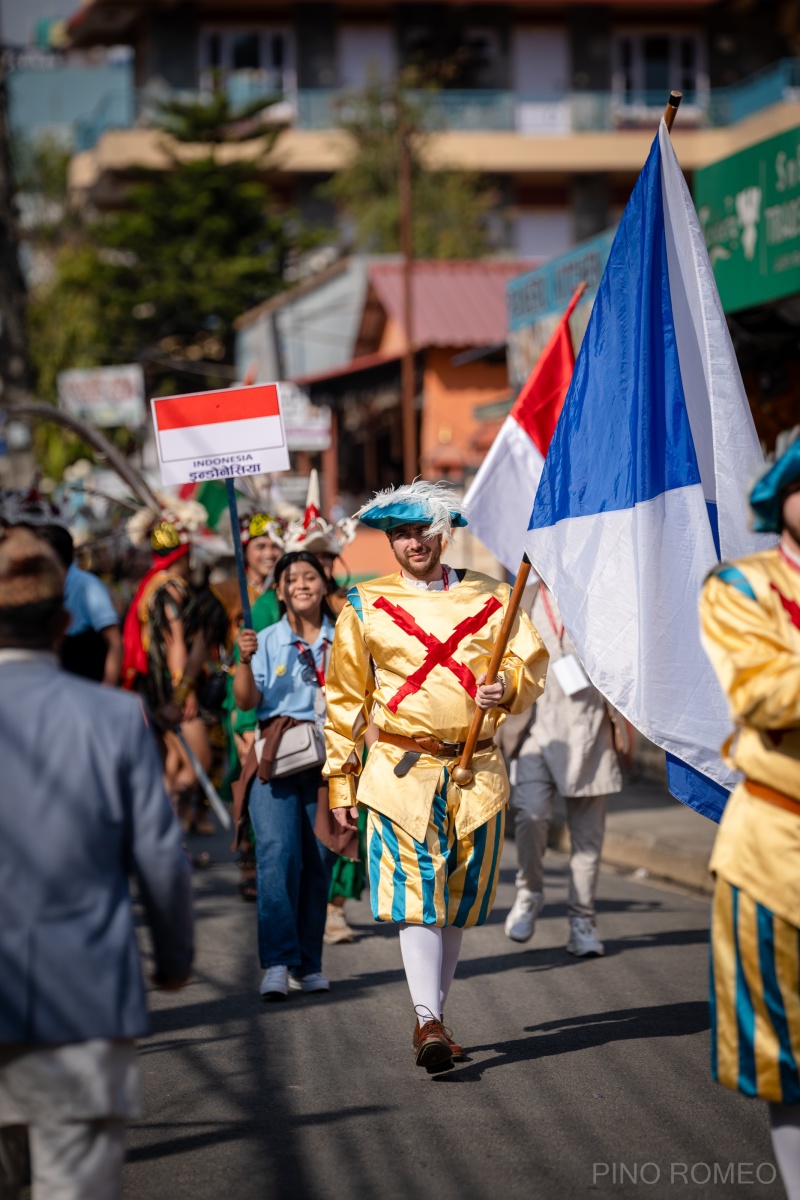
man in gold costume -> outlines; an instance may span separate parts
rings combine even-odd
[[[800,1199],[800,442],[799,438],[757,483],[750,496],[757,531],[779,533],[778,546],[715,569],[704,586],[700,608],[704,644],[728,698],[736,729],[722,750],[727,761],[745,776],[727,801],[711,862],[716,878],[712,923],[712,975],[711,980],[712,1074],[723,1086],[769,1101],[775,1153],[790,1200]]]
[[[447,486],[419,482],[379,494],[356,514],[365,524],[386,531],[400,570],[394,574],[351,588],[337,624],[327,679],[326,767],[331,805],[340,824],[356,824],[358,803],[368,809],[367,846],[372,912],[376,920],[399,924],[403,962],[416,1015],[412,1047],[416,1063],[432,1071],[445,1068],[462,1053],[443,1026],[443,1009],[456,967],[464,928],[483,924],[492,908],[497,882],[509,785],[504,765],[492,737],[507,714],[527,709],[543,690],[548,654],[526,614],[516,616],[496,683],[486,684],[485,675],[510,596],[509,586],[472,571],[455,571],[440,560],[453,526],[467,525],[456,498]],[[450,775],[462,752],[476,705],[486,713],[475,757],[473,783],[460,788]],[[362,772],[364,738],[370,719],[379,731]]]

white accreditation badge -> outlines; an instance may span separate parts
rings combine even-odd
[[[326,700],[325,695],[321,688],[318,688],[314,700],[315,725],[319,734],[324,736],[324,728],[326,717]]]
[[[554,676],[562,691],[566,696],[570,697],[581,692],[590,686],[590,681],[578,659],[574,654],[568,654],[551,662],[549,668],[550,673]]]

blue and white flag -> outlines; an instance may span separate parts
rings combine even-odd
[[[620,223],[574,371],[573,380],[545,462],[525,545],[533,566],[555,595],[566,627],[594,684],[642,733],[666,751],[671,792],[696,810],[718,821],[728,793],[738,778],[721,760],[720,747],[732,728],[726,701],[699,639],[698,598],[705,577],[720,557],[731,558],[761,550],[769,541],[749,531],[746,492],[763,459],[697,216],[664,122]]]

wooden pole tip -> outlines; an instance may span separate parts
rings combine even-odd
[[[673,90],[670,94],[664,111],[663,118],[670,133],[679,106],[683,97],[682,91]]]
[[[457,766],[451,770],[451,776],[454,782],[459,786],[466,786],[472,782],[473,778],[473,773],[470,769]]]

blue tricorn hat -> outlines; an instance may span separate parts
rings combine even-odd
[[[354,515],[368,526],[388,532],[403,525],[428,525],[430,535],[440,534],[449,538],[454,527],[465,527],[468,523],[460,500],[448,484],[416,481],[412,484],[380,491]]]
[[[754,526],[756,532],[769,532],[780,533],[782,526],[782,504],[787,489],[793,484],[800,482],[800,436],[769,469],[753,487],[749,499],[751,507],[755,515]]]

